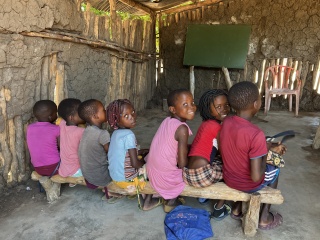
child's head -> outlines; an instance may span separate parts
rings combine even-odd
[[[176,118],[181,121],[184,122],[187,120],[191,120],[194,118],[196,110],[196,106],[195,106],[193,97],[190,91],[186,89],[178,89],[170,92],[167,98],[168,107],[172,117]]]
[[[261,106],[261,99],[258,88],[257,87],[254,83],[248,81],[245,81],[237,83],[230,88],[228,96],[229,104],[230,102],[231,107],[237,111],[237,113],[241,111],[251,111],[252,116],[253,115],[258,112]]]
[[[114,101],[109,104],[106,110],[107,112],[107,117],[109,125],[114,129],[122,128],[126,128],[128,129],[133,128],[136,124],[136,113],[134,108],[131,102],[127,99],[119,99]]]
[[[57,118],[57,107],[55,103],[53,101],[49,100],[41,100],[36,102],[33,108],[33,113],[36,118],[39,122],[48,122],[53,123]]]
[[[78,110],[79,117],[91,125],[102,126],[100,125],[104,122],[106,122],[106,117],[105,110],[103,104],[98,100],[94,99],[90,99],[83,102],[79,105]]]
[[[78,114],[78,108],[81,103],[80,99],[68,98],[61,101],[58,107],[58,112],[59,116],[63,118],[66,121],[67,125],[77,125],[85,122],[81,119]]]
[[[204,93],[200,98],[198,108],[199,106],[200,116],[201,116],[203,121],[210,120],[208,119],[222,121],[229,113],[230,109],[229,103],[227,97],[227,92],[221,89],[212,89],[214,90],[209,90]]]

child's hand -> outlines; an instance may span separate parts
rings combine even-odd
[[[278,143],[272,143],[270,149],[272,151],[277,153],[281,155],[284,155],[287,150],[287,147],[280,142]]]

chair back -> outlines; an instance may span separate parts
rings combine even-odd
[[[293,89],[297,90],[300,89],[301,80],[300,79],[299,71],[287,66],[279,65],[273,65],[275,66],[268,67],[265,72],[264,76],[265,86],[265,90],[274,89]]]

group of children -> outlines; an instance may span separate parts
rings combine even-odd
[[[276,188],[278,182],[279,168],[266,167],[266,159],[268,148],[283,155],[287,149],[281,144],[271,146],[267,144],[263,132],[256,126],[252,124],[251,120],[261,107],[260,93],[254,83],[248,82],[241,82],[234,85],[228,93],[222,90],[210,90],[204,93],[200,99],[198,107],[203,121],[199,128],[192,144],[188,145],[188,138],[192,133],[186,122],[191,120],[195,117],[196,107],[192,94],[187,89],[180,89],[170,92],[167,99],[170,116],[164,119],[154,136],[149,150],[145,149],[138,149],[136,138],[131,129],[135,127],[137,115],[131,102],[126,99],[119,99],[112,102],[105,108],[101,102],[93,99],[82,102],[76,99],[65,99],[59,104],[58,111],[59,115],[62,119],[59,126],[53,124],[57,118],[57,106],[50,100],[41,100],[36,103],[33,110],[34,114],[38,121],[28,126],[27,133],[27,141],[33,166],[39,174],[49,176],[58,173],[62,176],[84,177],[88,187],[95,188],[99,186],[105,187],[111,180],[121,188],[137,190],[139,196],[139,189],[143,189],[145,183],[139,175],[139,168],[145,167],[150,184],[160,196],[146,195],[142,196],[142,210],[149,210],[163,204],[165,212],[169,212],[177,206],[183,203],[183,199],[179,197],[186,184],[196,187],[205,187],[223,180],[230,187],[249,193],[257,191],[267,185]],[[212,217],[217,220],[221,220],[230,214],[232,218],[238,219],[242,218],[241,207],[241,202],[235,203],[232,209],[224,200],[219,200],[214,206]],[[282,216],[278,213],[273,213],[269,211],[271,205],[263,204],[259,224],[260,229],[272,229],[282,223]],[[103,130],[102,126],[106,121],[114,131],[111,137],[107,130]],[[120,195],[113,195],[110,202],[114,202],[123,197]],[[231,106],[235,111],[235,116],[227,116],[230,112]],[[85,121],[87,125],[85,129],[77,126]]]

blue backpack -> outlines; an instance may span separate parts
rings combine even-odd
[[[164,222],[166,236],[168,240],[202,240],[206,238],[213,237],[213,233],[210,222],[210,214],[207,210],[193,208],[188,206],[179,205],[166,215]]]

